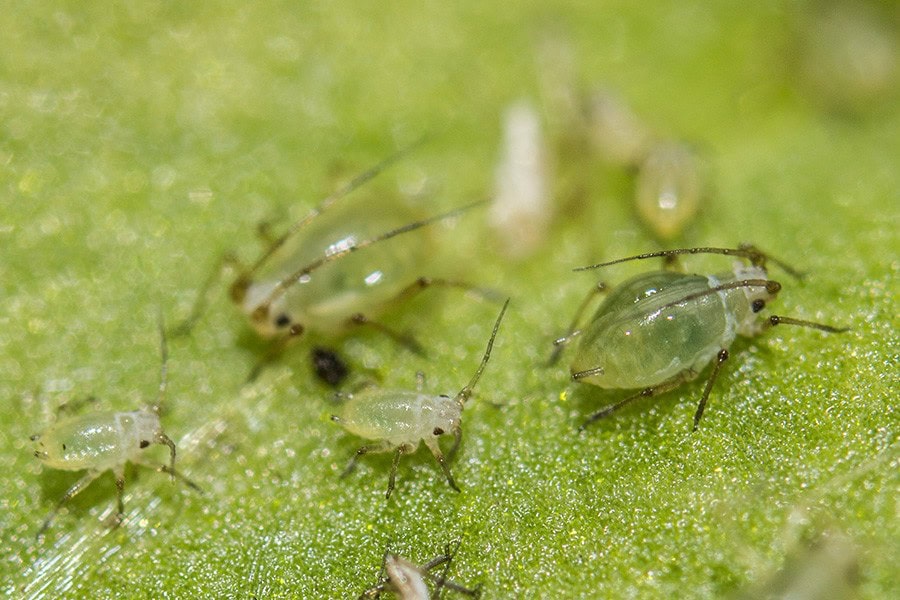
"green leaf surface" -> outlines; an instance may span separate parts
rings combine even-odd
[[[662,2],[644,3],[246,3],[15,4],[0,21],[0,360],[0,588],[6,597],[353,598],[375,582],[385,547],[423,563],[455,538],[463,540],[449,577],[465,585],[483,584],[484,597],[722,597],[763,581],[811,537],[838,531],[852,539],[861,596],[881,599],[899,594],[897,394],[900,147],[896,57],[886,90],[860,100],[805,82],[802,39],[816,8],[803,3]],[[311,375],[312,345],[326,342],[348,359],[355,379],[411,389],[422,370],[428,391],[455,393],[474,372],[500,305],[451,290],[431,290],[386,317],[391,326],[413,331],[428,353],[418,357],[372,331],[335,340],[305,336],[251,385],[243,379],[265,350],[220,284],[192,336],[170,340],[169,391],[163,425],[178,446],[179,468],[205,488],[202,496],[147,470],[128,471],[125,523],[112,530],[104,524],[115,511],[113,476],[105,474],[63,510],[43,540],[34,539],[41,521],[79,474],[42,468],[27,438],[50,423],[55,406],[90,395],[100,399],[90,410],[132,410],[155,398],[159,365],[156,314],[160,306],[170,325],[184,317],[219,257],[230,251],[249,262],[259,250],[254,227],[270,219],[277,230],[357,173],[423,133],[433,135],[427,145],[347,200],[347,220],[364,220],[370,198],[413,196],[423,182],[426,215],[491,195],[504,110],[524,98],[542,110],[559,212],[540,251],[518,264],[498,254],[481,208],[435,230],[436,268],[511,295],[512,303],[475,399],[465,408],[463,443],[451,466],[462,493],[453,493],[425,449],[402,460],[394,497],[384,500],[390,456],[365,457],[349,477],[339,476],[361,441],[331,422],[331,391]],[[697,433],[689,429],[706,376],[656,399],[641,401],[577,435],[584,416],[629,393],[570,384],[567,364],[540,366],[597,276],[613,284],[651,266],[638,264],[576,274],[573,267],[662,247],[633,215],[628,176],[576,144],[541,81],[615,90],[660,136],[692,142],[710,166],[708,196],[698,218],[675,244],[731,246],[749,240],[809,274],[801,284],[774,270],[784,287],[772,312],[852,327],[840,336],[788,326],[734,344]],[[727,269],[730,259],[703,257],[684,262],[699,273]],[[887,11],[885,38],[897,48],[896,10],[876,3],[866,8]]]

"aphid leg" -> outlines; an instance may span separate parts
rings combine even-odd
[[[385,495],[386,499],[389,499],[395,486],[396,476],[401,456],[404,454],[404,446],[400,445],[395,451],[390,470],[388,487]]]
[[[423,440],[437,461],[441,468],[451,488],[458,492],[461,491],[455,482],[451,473],[445,457],[438,443],[437,438],[427,438]]]
[[[548,367],[554,365],[560,357],[565,346],[582,332],[578,329],[578,325],[582,318],[585,311],[592,301],[598,296],[607,291],[607,287],[604,282],[599,282],[593,286],[587,296],[584,298],[576,311],[575,315],[567,330],[566,334],[554,341],[555,348],[546,364]]]
[[[578,429],[579,432],[585,430],[588,425],[607,416],[623,407],[640,398],[647,398],[659,395],[675,388],[693,377],[693,370],[686,370],[655,386],[646,388],[637,393],[627,397],[617,403],[600,410],[592,414],[588,418]]]
[[[275,340],[270,344],[261,358],[254,364],[245,381],[245,385],[255,381],[266,366],[276,361],[290,344],[293,341],[303,333],[303,328],[299,325],[294,325],[288,332]]]
[[[386,335],[415,354],[424,356],[425,351],[421,344],[411,336],[397,331],[379,322],[373,321],[361,313],[357,313],[348,320],[348,324],[353,325],[366,325]]]
[[[426,377],[423,371],[416,371],[416,382],[417,384],[416,388],[417,392],[421,392],[424,388],[426,381]]]
[[[118,527],[124,519],[124,496],[125,478],[124,465],[121,465],[113,469],[117,494],[117,511],[113,526],[114,527]]]
[[[831,333],[841,333],[849,331],[850,327],[837,327],[810,321],[775,315],[771,315],[764,327],[769,328],[783,324],[801,326],[820,330]]]
[[[189,487],[202,494],[204,491],[198,484],[172,467],[163,464],[142,460],[132,459],[132,462],[146,468],[170,475],[174,482],[176,478]]]
[[[56,408],[56,416],[58,417],[64,414],[79,412],[86,404],[95,402],[99,399],[92,395],[63,403]]]
[[[69,488],[49,514],[36,534],[36,538],[40,538],[46,531],[64,504],[79,493],[97,478],[101,473],[101,471],[90,470],[73,485]]]
[[[462,438],[462,431],[460,427],[454,428],[454,442],[447,455],[448,460],[452,460],[454,456],[460,445]]]
[[[174,483],[175,475],[176,447],[173,441],[167,436],[163,432],[159,431],[156,435],[155,443],[162,445],[166,445],[170,450],[170,471],[172,475],[172,480]]]
[[[381,441],[380,443],[372,445],[363,446],[358,449],[351,458],[347,466],[340,476],[342,479],[348,475],[355,469],[356,463],[361,456],[373,453],[382,453],[394,449],[394,445],[387,441]],[[332,415],[331,419],[336,422],[340,422],[340,418],[335,415]]]
[[[718,354],[713,370],[707,382],[700,402],[698,405],[694,418],[692,431],[696,431],[703,413],[714,383],[724,362],[730,357],[727,349],[721,349]]]
[[[393,304],[397,304],[405,302],[411,299],[427,289],[434,286],[438,286],[461,289],[466,292],[471,292],[485,300],[500,301],[505,297],[496,291],[486,288],[475,286],[465,282],[438,278],[422,277],[419,278],[399,292],[396,296],[386,301],[386,303]]]
[[[208,304],[211,290],[221,278],[226,267],[240,271],[244,270],[237,258],[232,253],[226,253],[219,258],[214,267],[200,288],[188,317],[169,332],[174,337],[181,337],[189,334],[202,317]]]

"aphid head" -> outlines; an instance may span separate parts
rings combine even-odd
[[[279,335],[299,335],[303,330],[303,326],[295,320],[285,308],[284,296],[280,295],[273,298],[269,297],[275,284],[246,283],[239,297],[235,295],[235,287],[244,284],[240,278],[232,287],[232,296],[249,318],[251,324],[261,337],[270,338]]]
[[[49,456],[48,452],[44,449],[44,444],[41,440],[41,434],[37,434],[30,436],[30,441],[35,442],[34,447],[34,456],[41,460],[47,460]]]
[[[69,445],[64,441],[58,440],[51,430],[40,434],[36,434],[29,437],[34,443],[34,448],[33,455],[38,459],[44,462],[57,464],[64,463],[69,450]]]

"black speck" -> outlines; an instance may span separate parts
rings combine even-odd
[[[150,442],[146,440],[141,440],[139,444],[139,446],[142,450],[150,445]]]
[[[444,432],[443,428],[437,427],[435,429],[434,427],[433,434],[436,436],[442,435]]]
[[[758,299],[753,301],[751,307],[753,312],[756,313],[760,312],[765,306],[765,300]]]
[[[62,448],[64,452],[67,448],[66,444],[62,444]]]
[[[345,362],[338,356],[336,352],[330,349],[319,347],[315,347],[312,352],[312,363],[314,372],[318,378],[329,385],[335,387],[341,384],[349,374],[349,370]]]
[[[279,314],[275,320],[275,325],[280,328],[288,326],[291,322],[290,318],[287,314],[283,313]]]

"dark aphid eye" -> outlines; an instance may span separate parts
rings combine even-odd
[[[433,431],[433,434],[436,436],[442,435],[444,432],[444,430],[439,427],[435,427]]]
[[[142,449],[147,448],[150,444],[150,442],[146,440],[141,440],[139,444],[139,447]]]
[[[282,328],[287,326],[292,322],[287,314],[281,313],[283,314],[278,315],[275,321],[275,326]]]
[[[765,306],[765,301],[761,299],[758,299],[753,301],[751,306],[754,313],[760,312]]]

